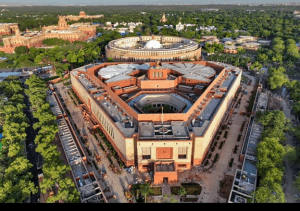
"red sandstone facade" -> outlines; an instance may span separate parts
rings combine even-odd
[[[94,129],[100,128],[106,136],[126,166],[136,165],[139,171],[154,170],[154,184],[160,183],[164,180],[177,181],[177,171],[188,169],[195,165],[200,165],[207,153],[212,140],[233,97],[240,84],[241,70],[235,67],[226,68],[219,63],[202,61],[200,62],[181,62],[186,66],[200,65],[212,69],[216,72],[206,79],[197,78],[191,79],[175,68],[180,62],[165,62],[164,64],[150,63],[149,69],[134,69],[120,80],[115,79],[111,81],[98,71],[112,65],[117,65],[121,63],[106,63],[85,69],[81,67],[71,72],[72,87],[83,103],[81,107],[84,114]],[[161,101],[171,106],[175,98],[175,105],[187,104],[175,113],[145,113],[130,102],[143,97],[159,96],[152,102],[150,97],[147,102],[157,103]],[[188,94],[199,94],[197,98],[188,97]],[[203,124],[198,119],[204,114]],[[93,88],[85,88],[88,82]],[[210,107],[215,107],[214,112],[209,111]],[[209,118],[205,119],[205,113],[210,114]],[[173,138],[166,131],[171,130]],[[124,99],[125,95],[129,95],[128,99]],[[141,103],[142,99],[136,102]],[[183,89],[191,89],[189,91]]]
[[[0,51],[7,53],[13,53],[15,48],[18,46],[27,46],[28,48],[33,47],[38,47],[42,46],[42,40],[50,38],[56,38],[66,40],[71,42],[78,41],[84,41],[91,37],[96,35],[96,25],[91,25],[88,23],[78,23],[71,26],[67,24],[66,19],[60,16],[57,26],[52,26],[42,27],[42,32],[31,32],[27,30],[22,36],[21,33],[17,27],[16,31],[15,36],[3,38],[4,46],[0,47]]]
[[[77,21],[83,18],[84,19],[92,19],[104,17],[104,15],[100,14],[102,15],[86,15],[84,11],[80,11],[79,16],[75,16],[71,15],[65,16],[63,17],[70,21]]]
[[[18,28],[18,23],[0,23],[0,35],[10,35],[14,33],[15,33],[15,32]]]

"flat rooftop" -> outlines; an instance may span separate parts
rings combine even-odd
[[[193,92],[194,88],[204,91],[207,87],[218,75],[218,71],[209,66],[187,62],[169,63],[161,62],[160,68],[165,69],[171,69],[177,72],[184,77],[206,81],[209,84],[198,84],[191,86],[181,84],[176,87],[173,93],[137,93],[143,89],[137,91],[135,90],[120,94],[118,97],[131,107],[132,111],[126,111],[118,102],[119,99],[107,98],[106,88],[112,89],[113,87],[118,88],[117,84],[111,88],[107,87],[99,87],[104,85],[92,83],[87,74],[78,74],[78,71],[87,72],[87,68],[95,66],[93,65],[88,65],[74,69],[71,74],[77,77],[81,85],[87,90],[97,103],[108,116],[119,130],[127,137],[132,137],[132,135],[138,133],[140,139],[182,139],[186,140],[190,139],[189,134],[191,131],[197,136],[203,136],[207,128],[211,122],[231,87],[241,70],[234,66],[216,62],[209,62],[225,68],[226,72],[218,83],[212,88],[213,92],[210,92],[198,106],[192,115],[199,112],[194,121],[191,117],[185,122],[178,120],[174,121],[170,120],[166,122],[139,121],[134,119],[129,113],[133,111],[139,115],[144,115],[138,108],[138,104],[142,106],[150,102],[153,96],[159,96],[155,102],[159,107],[163,104],[160,100],[170,102],[166,99],[171,96],[170,103],[176,104],[179,108],[183,108],[182,113],[188,112],[196,101],[201,96]],[[137,76],[130,76],[131,73],[140,69],[145,70],[152,68],[148,62],[140,64],[131,63],[107,65],[97,70],[96,74],[101,77],[104,83],[108,82],[125,80],[131,77],[141,77],[141,75]],[[145,75],[147,73],[140,72]],[[134,85],[129,85],[134,88]]]

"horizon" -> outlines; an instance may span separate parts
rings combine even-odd
[[[228,5],[249,5],[258,6],[266,4],[269,5],[279,5],[286,4],[290,5],[295,4],[300,4],[300,0],[288,1],[289,2],[280,0],[276,1],[272,0],[263,0],[259,1],[255,0],[250,1],[242,0],[231,1],[221,0],[204,0],[200,2],[196,0],[190,0],[188,4],[186,1],[180,0],[148,0],[147,2],[124,0],[104,0],[100,2],[96,2],[93,0],[86,0],[84,4],[81,2],[75,2],[72,0],[65,0],[58,2],[50,2],[47,0],[38,0],[34,1],[20,0],[16,0],[4,1],[0,0],[0,6],[59,6],[83,6],[81,7],[88,6],[128,6],[132,5],[137,6],[141,5],[142,6],[149,5],[154,6],[177,5],[201,5],[205,6],[205,5],[209,6]]]

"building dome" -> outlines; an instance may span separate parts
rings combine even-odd
[[[147,49],[156,49],[161,48],[161,45],[159,41],[155,40],[150,40],[146,42],[145,47]]]
[[[80,11],[79,16],[85,16],[85,12],[84,11]]]

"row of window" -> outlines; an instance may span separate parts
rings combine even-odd
[[[153,71],[153,78],[162,78],[163,76],[163,72],[155,71]]]
[[[91,104],[91,108],[93,112],[96,116],[98,120],[99,120],[101,124],[105,129],[112,139],[114,139],[114,131],[111,125],[110,126],[110,122],[101,111],[99,107],[92,101]]]

